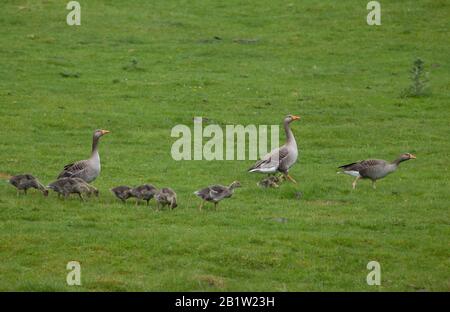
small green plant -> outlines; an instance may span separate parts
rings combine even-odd
[[[78,78],[80,77],[80,73],[76,72],[74,72],[67,70],[65,70],[59,73],[61,77],[68,78]]]
[[[122,67],[124,69],[122,70],[131,71],[142,71],[143,69],[138,64],[138,60],[136,58],[132,58],[129,63]]]
[[[418,57],[414,62],[410,72],[411,85],[409,87],[402,91],[401,96],[404,97],[417,97],[426,96],[430,94],[430,92],[427,83],[429,81],[427,76],[428,76],[424,69],[424,61]]]

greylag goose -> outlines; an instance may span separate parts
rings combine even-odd
[[[202,199],[202,201],[199,207],[199,210],[202,210],[203,205],[206,201],[215,203],[214,204],[215,209],[219,201],[225,198],[230,198],[233,194],[235,189],[242,186],[239,181],[235,181],[230,184],[230,186],[228,187],[220,185],[214,185],[201,189],[193,193]]]
[[[135,197],[138,200],[145,200],[148,206],[150,200],[152,199],[157,192],[157,188],[150,184],[145,184],[140,186],[139,186],[131,190],[131,196]],[[137,205],[138,201],[136,201]]]
[[[9,179],[9,183],[15,187],[16,187],[18,194],[20,190],[23,190],[26,195],[29,188],[34,188],[41,191],[42,192],[44,196],[48,196],[48,191],[43,184],[39,182],[39,180],[30,174],[21,174],[23,175],[18,175],[10,177]]]
[[[71,194],[77,194],[83,202],[84,201],[83,194],[87,194],[90,197],[92,193],[98,195],[98,191],[83,180],[79,178],[64,177],[57,180],[49,184],[48,188],[53,190],[59,194],[57,195],[63,195],[65,199]]]
[[[97,197],[99,196],[99,192],[98,189],[83,180],[84,179],[78,178],[72,178],[74,181],[84,186],[82,187],[85,188],[88,196],[91,197],[91,195],[95,195]]]
[[[127,199],[131,197],[133,195],[131,194],[132,188],[128,186],[117,186],[119,187],[112,188],[111,191],[113,194],[123,202],[125,203]]]
[[[95,130],[93,136],[92,150],[91,155],[89,159],[79,161],[66,165],[63,170],[58,176],[58,179],[65,177],[76,177],[80,178],[89,183],[95,180],[100,173],[101,168],[99,155],[98,148],[99,141],[102,136],[111,132],[107,130]]]
[[[176,208],[177,206],[177,196],[175,192],[170,188],[163,188],[157,192],[154,196],[158,204],[157,205],[157,206],[158,211],[161,204],[163,208],[167,205],[172,209]]]
[[[293,115],[287,115],[284,120],[284,127],[286,135],[286,143],[280,147],[275,149],[262,158],[262,159],[255,163],[256,164],[247,171],[250,172],[254,172],[272,174],[278,171],[282,173],[286,178],[290,180],[294,183],[296,182],[288,173],[289,170],[294,164],[297,160],[298,155],[298,151],[296,141],[292,132],[289,126],[289,124],[293,121],[300,119],[300,117]]]
[[[342,171],[337,173],[343,173],[356,177],[352,184],[354,190],[359,179],[371,179],[373,188],[376,189],[376,181],[383,178],[396,170],[401,162],[406,161],[412,159],[416,159],[415,155],[408,153],[400,155],[397,159],[392,162],[388,162],[384,160],[374,159],[365,160],[345,165],[339,167]]]
[[[285,176],[283,175],[279,176],[270,176],[265,178],[257,183],[258,186],[266,188],[278,188],[284,179]]]

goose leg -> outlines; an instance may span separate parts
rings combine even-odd
[[[204,204],[204,201],[201,201],[201,203],[199,207],[199,211],[203,211],[202,210]]]
[[[353,189],[357,189],[356,188],[357,181],[361,178],[359,176],[357,177],[356,178],[352,184]]]
[[[78,193],[79,196],[82,202],[83,201],[84,203],[85,199],[83,197],[81,193]]]
[[[295,184],[297,184],[297,182],[288,174],[285,175],[287,179],[288,179]]]
[[[214,202],[214,209],[217,210],[217,208],[218,202]]]
[[[372,184],[373,189],[376,189],[376,180],[374,180],[373,179]]]

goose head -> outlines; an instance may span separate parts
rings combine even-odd
[[[110,133],[110,131],[101,129],[99,129],[94,131],[94,135],[93,135],[96,140],[97,138],[97,140],[104,135]]]
[[[285,123],[291,123],[292,121],[299,120],[300,118],[299,116],[293,115],[287,115],[284,120]]]
[[[230,189],[233,189],[241,187],[241,183],[238,181],[233,181],[230,186]]]
[[[398,165],[402,162],[412,159],[416,159],[416,156],[412,154],[408,153],[403,153],[405,154],[401,154],[393,163],[397,165]]]
[[[413,154],[409,153],[405,153],[401,155],[400,156],[401,160],[405,161],[411,159],[416,159],[416,156]]]

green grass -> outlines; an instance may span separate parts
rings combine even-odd
[[[93,129],[102,128],[113,131],[101,141],[102,175],[93,183],[101,191],[100,197],[81,204],[75,197],[64,202],[52,194],[46,199],[36,192],[17,197],[13,188],[0,179],[0,290],[71,291],[233,290],[238,291],[378,291],[449,291],[449,139],[450,95],[448,25],[450,5],[446,0],[382,1],[382,26],[366,25],[366,1],[223,1],[82,1],[81,27],[69,27],[65,22],[67,11],[61,1],[6,1],[0,5],[0,172],[10,174],[32,172],[45,183],[52,181],[66,163],[88,157]],[[172,161],[170,129],[178,123],[192,125],[192,116],[205,116],[221,124],[279,124],[286,113],[300,114],[303,120],[292,125],[300,148],[300,159],[290,172],[300,184],[284,184],[277,190],[263,190],[256,187],[259,176],[245,173],[253,161]],[[336,174],[336,166],[368,157],[392,159],[402,152],[416,153],[417,160],[403,163],[398,172],[379,182],[377,190],[372,190],[368,181],[362,181],[356,191],[351,191],[351,177]],[[107,190],[121,184],[136,185],[143,182],[172,187],[178,193],[179,207],[173,211],[156,212],[144,206],[122,205]],[[199,213],[193,191],[212,183],[226,184],[239,179],[243,185],[232,198],[221,203],[217,212],[209,209]],[[419,98],[400,98],[400,94],[409,84],[409,69],[417,57],[424,59],[432,95]],[[66,264],[71,260],[81,261],[82,287],[66,286]],[[366,285],[367,263],[373,259],[381,262],[382,286]],[[274,218],[288,218],[286,223],[275,222]],[[295,196],[296,192],[303,192],[300,201]]]

